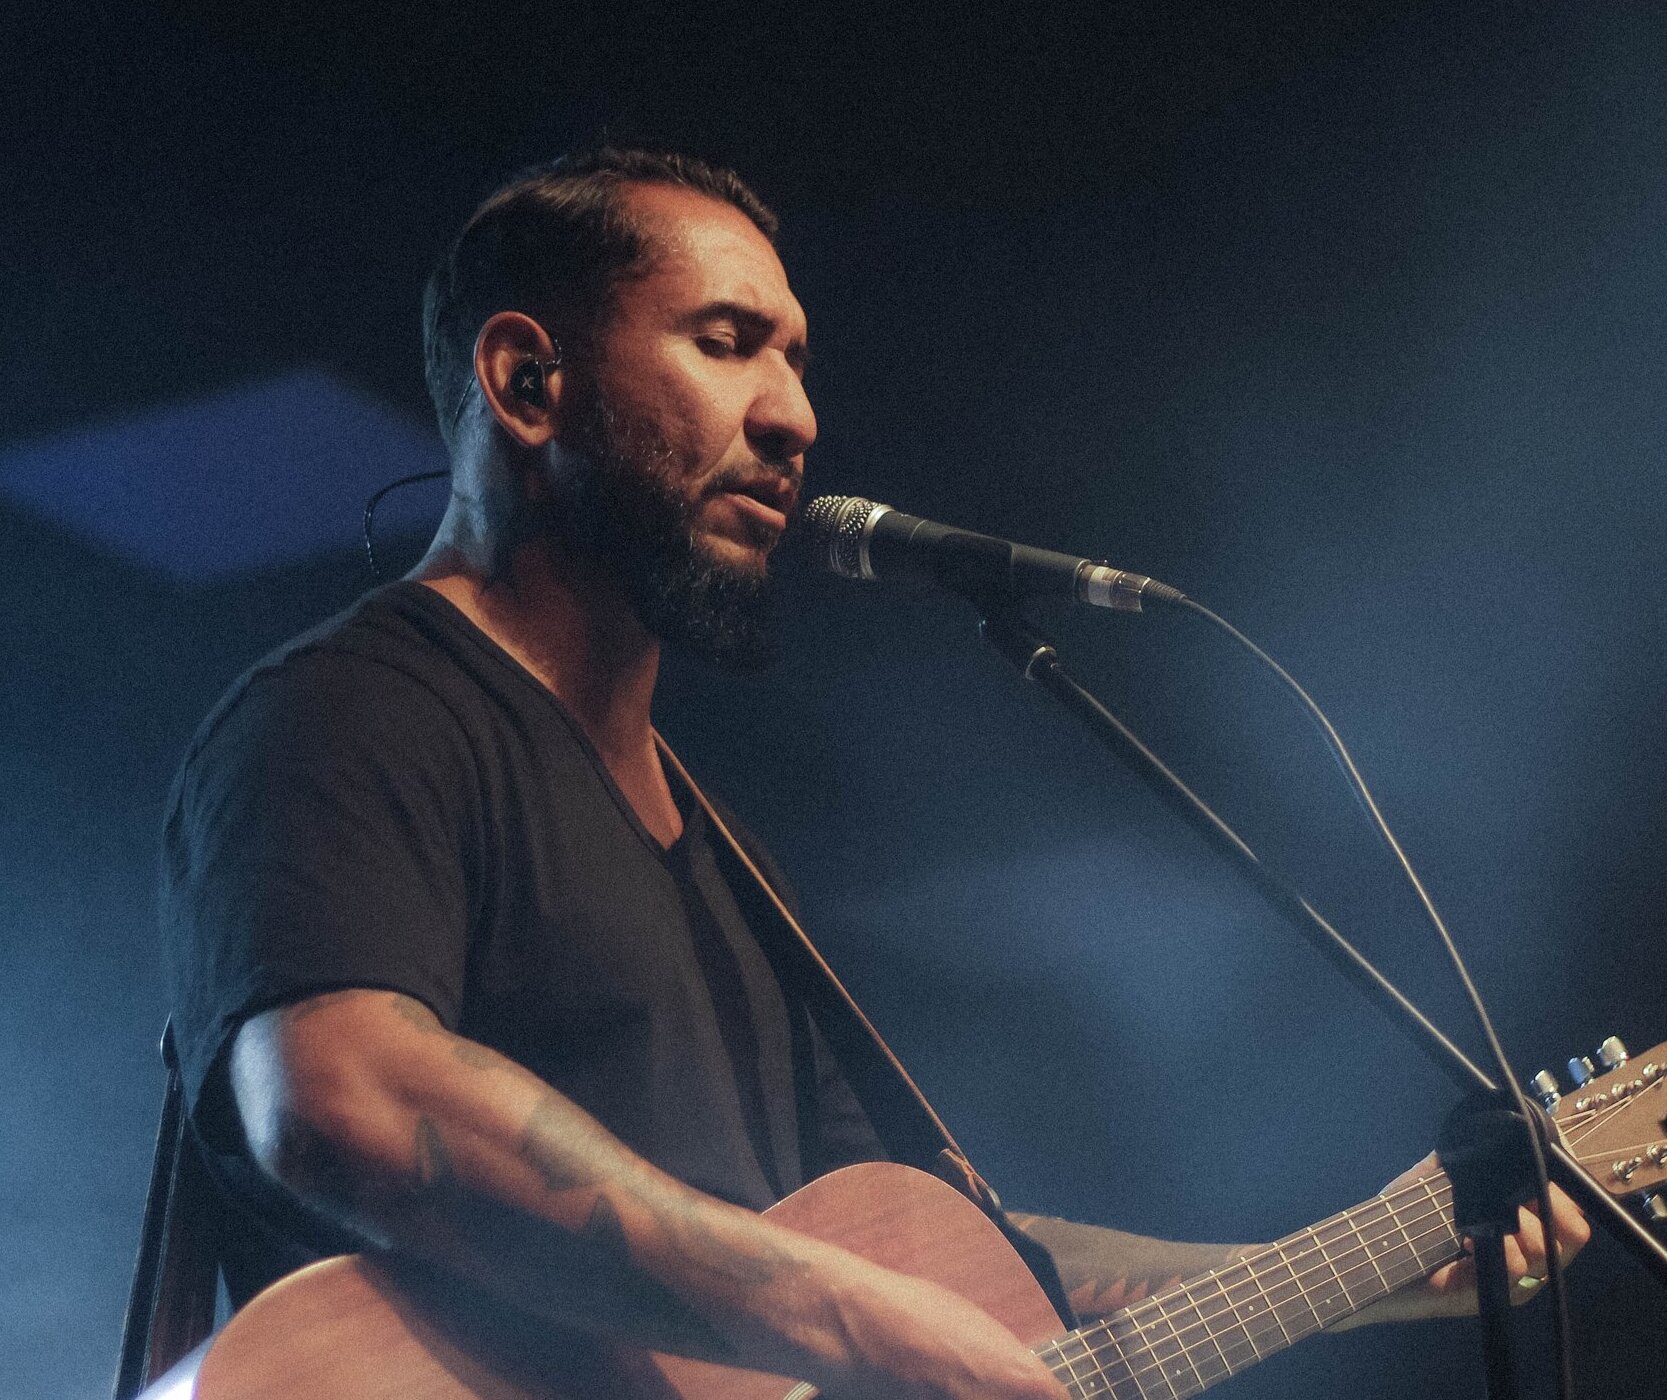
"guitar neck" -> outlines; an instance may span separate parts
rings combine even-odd
[[[1450,1181],[1439,1171],[1295,1233],[1237,1263],[1181,1283],[1036,1350],[1079,1400],[1178,1400],[1195,1395],[1412,1282],[1462,1251],[1452,1222]]]

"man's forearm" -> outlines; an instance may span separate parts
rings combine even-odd
[[[1073,1307],[1085,1320],[1104,1316],[1136,1302],[1177,1281],[1224,1267],[1254,1251],[1257,1246],[1184,1243],[1162,1240],[1054,1218],[1009,1211],[1008,1218],[1023,1233],[1047,1249],[1056,1266]]]
[[[353,989],[253,1017],[237,1034],[230,1063],[233,1092],[256,1160],[277,1179],[374,1242],[454,1272],[528,1311],[649,1348],[795,1376],[857,1400],[1062,1400],[1063,1391],[1041,1360],[980,1309],[935,1284],[907,1277],[689,1188],[632,1153],[584,1111],[515,1063],[445,1030],[424,1005],[390,993]]]
[[[336,1034],[374,1038],[392,1011],[404,1025],[394,1030],[397,1068],[379,1073],[376,1093],[336,1093],[316,1085],[253,1119],[265,1127],[251,1135],[256,1156],[283,1183],[372,1242],[454,1271],[529,1311],[659,1349],[726,1361],[780,1350],[795,1323],[790,1305],[796,1274],[827,1263],[834,1250],[781,1229],[754,1214],[701,1195],[635,1156],[588,1115],[513,1062],[445,1031],[422,1004],[388,993],[357,991],[316,998],[253,1020],[240,1034],[232,1065],[239,1106],[270,1092],[261,1082],[285,1056],[316,1074],[325,1059],[297,1049],[315,1026],[334,1016]],[[773,1325],[762,1329],[756,1320],[767,1311]]]

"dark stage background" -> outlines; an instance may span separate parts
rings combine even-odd
[[[110,1377],[161,1080],[153,1047],[164,1015],[153,924],[153,847],[169,773],[196,720],[243,665],[366,586],[352,537],[368,489],[436,458],[416,348],[419,284],[442,241],[503,172],[603,133],[690,147],[738,164],[785,215],[784,253],[811,318],[821,433],[811,484],[1155,573],[1219,607],[1303,677],[1348,737],[1454,927],[1524,1073],[1619,1033],[1639,1050],[1667,1035],[1660,963],[1667,786],[1660,699],[1667,674],[1663,361],[1667,25],[1654,4],[1138,5],[907,12],[610,6],[607,18],[548,4],[413,9],[63,5],[7,21],[0,274],[0,697],[0,1056],[0,1393],[23,1400],[101,1396]],[[981,649],[966,609],[931,596],[796,577],[788,658],[772,676],[738,682],[674,664],[661,727],[780,851],[834,959],[1010,1202],[1187,1238],[1262,1239],[1366,1196],[1428,1147],[1450,1090],[1128,778]],[[1433,950],[1306,726],[1264,678],[1187,620],[1050,617],[1081,672],[1471,1047],[1476,1040]],[[1316,1340],[1231,1383],[1231,1396],[1470,1396],[1481,1392],[1471,1327],[1452,1322]],[[1664,1300],[1629,1261],[1599,1242],[1571,1279],[1583,1394],[1658,1395]],[[385,549],[408,561],[440,499],[417,490],[389,510]],[[1545,1306],[1518,1315],[1532,1357]]]

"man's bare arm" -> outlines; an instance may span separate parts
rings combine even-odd
[[[1020,1230],[1049,1250],[1073,1305],[1081,1316],[1092,1319],[1117,1311],[1183,1279],[1225,1267],[1267,1247],[1258,1245],[1193,1244],[1168,1241],[1047,1217],[1008,1212],[1009,1218]],[[1473,1263],[1465,1257],[1441,1266],[1426,1277],[1331,1325],[1329,1330],[1340,1331],[1366,1324],[1472,1314],[1476,1309]],[[1525,1209],[1519,1213],[1519,1229],[1505,1241],[1508,1272],[1513,1282],[1544,1280],[1547,1237],[1535,1210]],[[1558,1187],[1552,1187],[1553,1233],[1561,1259],[1571,1260],[1590,1238],[1590,1228],[1571,1200]],[[1433,1157],[1410,1170],[1390,1186],[1425,1175],[1436,1166]],[[1532,1287],[1513,1289],[1513,1303],[1522,1304],[1534,1295]]]
[[[692,1190],[632,1153],[587,1114],[518,1065],[446,1030],[423,1004],[394,993],[348,989],[255,1016],[237,1033],[230,1064],[233,1093],[254,1158],[273,1177],[371,1242],[452,1270],[529,1311],[650,1347],[800,1376],[832,1394],[920,1400],[980,1396],[1058,1400],[1064,1392],[1037,1359],[989,1316],[939,1287],[905,1277]]]
[[[1185,1243],[1158,1239],[1045,1216],[1008,1211],[1008,1219],[1027,1236],[1043,1246],[1051,1256],[1074,1309],[1086,1320],[1109,1315],[1183,1279],[1224,1267],[1256,1251],[1259,1246]]]

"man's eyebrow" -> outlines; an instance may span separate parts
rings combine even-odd
[[[742,330],[765,339],[774,334],[778,324],[776,319],[754,307],[739,302],[721,300],[703,304],[691,313],[688,319],[692,325],[721,320],[732,320]],[[810,361],[810,351],[804,340],[800,339],[790,342],[784,354],[792,367],[802,376]]]

